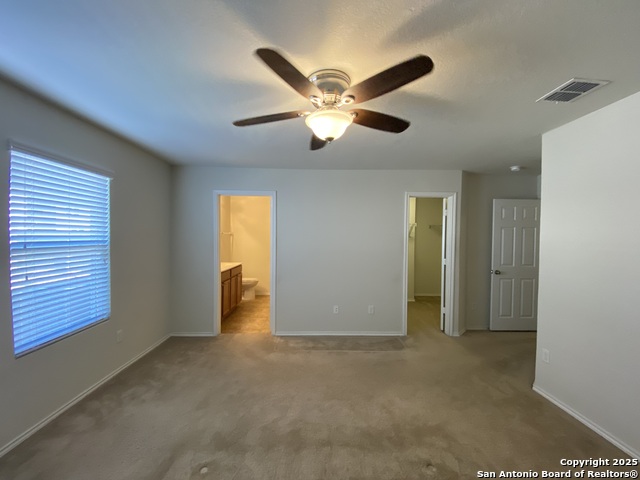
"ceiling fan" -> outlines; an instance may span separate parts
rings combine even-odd
[[[306,77],[278,52],[272,49],[260,48],[255,53],[262,61],[295,90],[310,101],[315,108],[313,112],[298,110],[249,118],[232,122],[236,126],[248,126],[302,117],[313,132],[310,145],[310,150],[317,150],[340,137],[352,122],[367,127],[393,133],[401,133],[411,125],[408,121],[386,114],[364,109],[341,110],[343,106],[361,103],[392,91],[417,79],[431,72],[433,68],[433,62],[428,56],[420,55],[398,64],[371,77],[353,86],[348,75],[342,71],[333,69],[325,69],[319,70]]]

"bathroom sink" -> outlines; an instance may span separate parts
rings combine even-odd
[[[241,262],[221,262],[220,265],[220,271],[223,272],[231,269],[241,265]]]

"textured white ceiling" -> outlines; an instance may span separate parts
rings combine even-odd
[[[0,0],[0,74],[175,163],[247,167],[377,169],[462,169],[474,172],[498,172],[514,164],[540,169],[540,134],[640,90],[640,2],[636,0],[367,0],[332,1],[266,0]],[[301,119],[241,128],[232,126],[232,120],[310,107],[308,103],[252,54],[259,47],[277,48],[306,75],[320,68],[339,68],[350,74],[353,84],[420,53],[431,56],[436,66],[430,75],[361,106],[411,120],[412,126],[399,136],[353,125],[342,138],[318,152],[308,151],[310,132]],[[572,104],[534,103],[539,97],[573,77],[611,80],[611,84]]]

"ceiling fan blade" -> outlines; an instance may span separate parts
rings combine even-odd
[[[284,120],[306,116],[309,112],[301,111],[289,111],[291,112],[286,112],[255,117],[245,119],[232,122],[234,126],[247,126],[260,124],[267,123]]]
[[[280,77],[295,90],[303,96],[308,99],[313,96],[321,98],[323,97],[321,90],[311,82],[287,60],[281,54],[274,50],[265,48],[256,49],[256,55]]]
[[[393,116],[369,110],[359,109],[350,110],[350,113],[356,113],[353,122],[363,126],[392,133],[400,133],[406,130],[410,126],[410,122]]]
[[[358,84],[347,89],[342,96],[343,98],[350,96],[354,98],[353,103],[361,103],[377,97],[394,90],[415,80],[431,72],[433,68],[433,62],[430,57],[424,55],[420,55],[396,65],[369,78]]]
[[[310,149],[313,150],[317,150],[323,148],[328,142],[324,140],[321,139],[314,134],[311,139],[310,145]]]

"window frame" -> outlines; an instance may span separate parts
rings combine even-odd
[[[111,185],[113,178],[112,172],[10,142],[9,151],[9,254],[13,355],[18,358],[108,321],[111,315]],[[31,266],[38,251],[52,257],[47,260],[56,272],[66,269],[65,279],[45,280],[39,289],[29,285],[29,273],[24,274],[21,265],[28,264],[26,268],[43,269],[41,265]],[[54,239],[37,223],[52,213],[41,214],[42,206],[35,188],[48,188],[45,181],[51,181],[52,188],[70,192],[53,201],[55,220],[47,220],[49,232],[53,231]],[[91,180],[95,182],[87,196],[96,195],[96,205],[79,214],[75,211],[85,199],[83,192],[74,200],[71,195],[85,189]],[[55,313],[47,314],[40,310],[35,314],[24,314],[24,291],[39,309],[46,301],[49,307],[55,307]],[[26,182],[21,170],[29,162],[33,162],[34,168],[43,167],[45,175],[31,174],[36,178],[33,183]],[[35,334],[32,342],[16,338],[16,330],[23,332],[28,328],[40,328],[48,334]],[[81,256],[89,259],[83,264],[81,273],[68,273],[72,265]],[[83,313],[74,312],[75,303],[72,298],[77,292]],[[69,187],[75,180],[79,176],[77,186]],[[60,322],[64,325],[56,329],[55,322]],[[66,313],[62,313],[62,305],[66,305]],[[64,172],[58,176],[54,171]],[[83,224],[74,227],[74,222]],[[32,250],[24,256],[25,250]],[[29,200],[36,203],[27,204]]]

